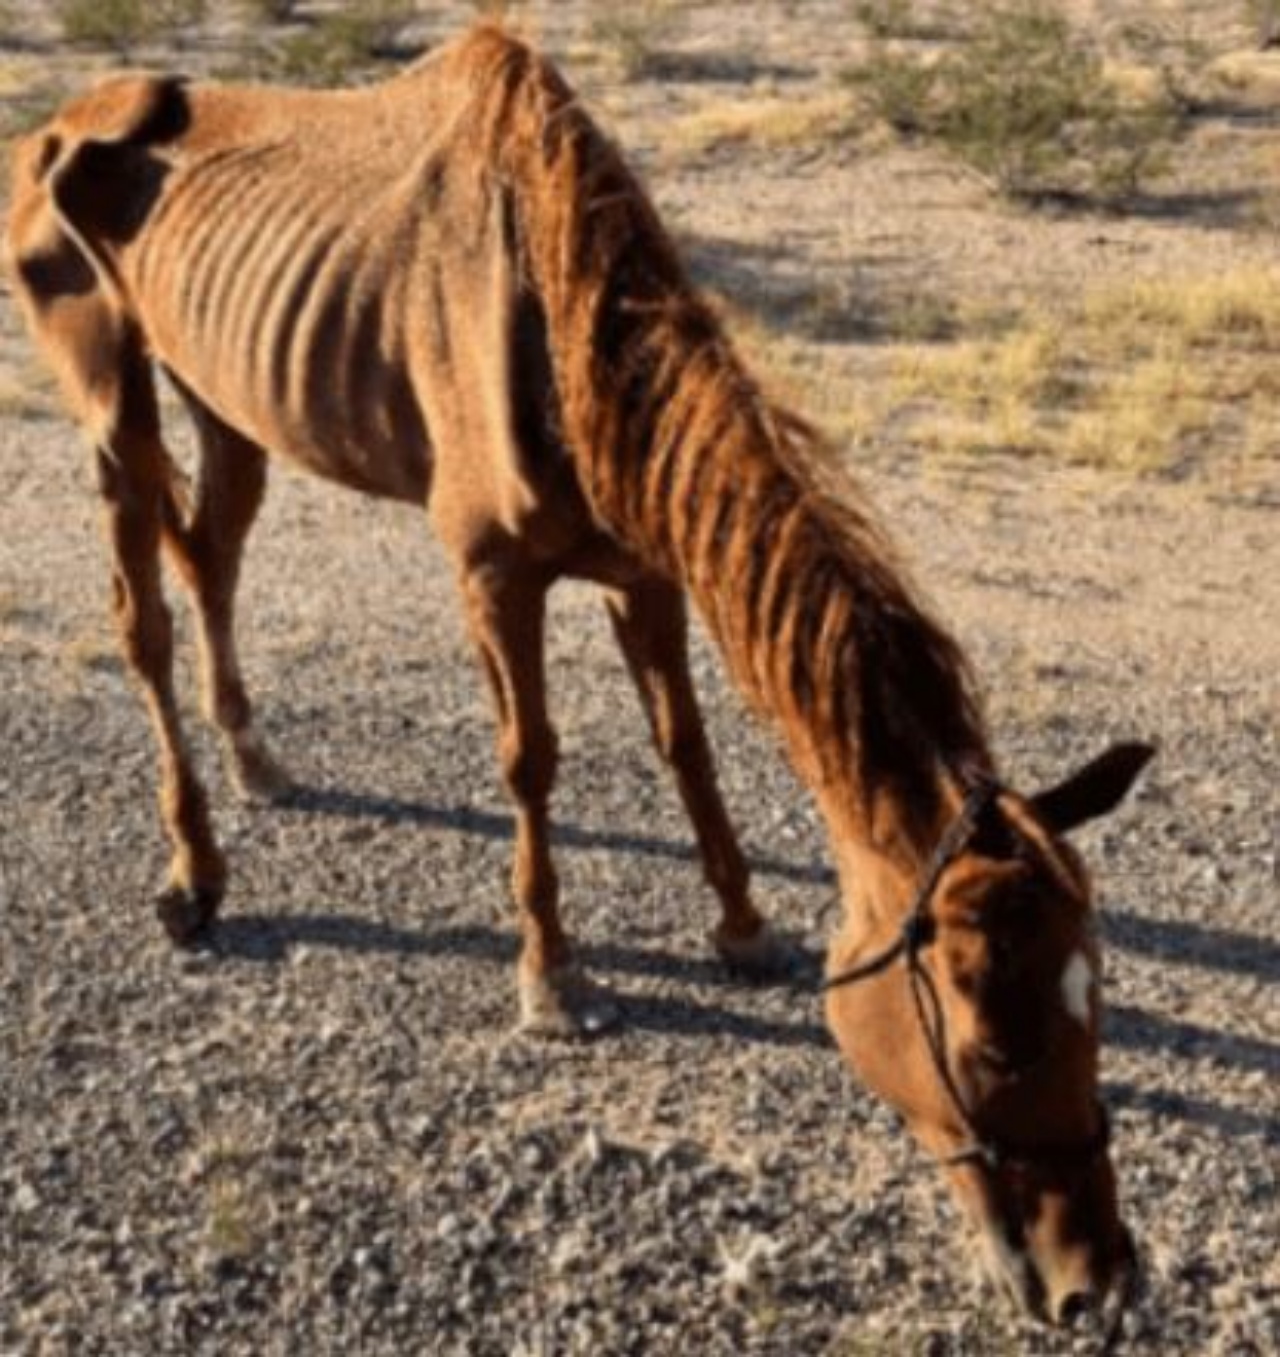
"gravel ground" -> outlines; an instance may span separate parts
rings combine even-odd
[[[15,409],[0,414],[0,1349],[2,1354],[791,1354],[1093,1352],[1096,1337],[1022,1327],[973,1285],[960,1225],[934,1172],[839,1065],[814,993],[834,890],[816,814],[768,738],[746,716],[702,643],[695,662],[728,797],[755,863],[759,900],[806,952],[791,983],[759,989],[730,982],[704,941],[714,913],[676,797],[653,760],[599,606],[587,589],[565,588],[555,601],[550,674],[565,756],[556,806],[565,905],[593,971],[621,996],[623,1030],[589,1045],[539,1044],[513,1037],[515,940],[505,890],[512,826],[491,757],[491,720],[443,564],[418,517],[281,474],[249,552],[243,650],[266,730],[307,793],[290,809],[236,805],[203,733],[199,739],[235,878],[216,942],[184,956],[165,945],[148,906],[166,858],[153,806],[155,765],[143,711],[115,656],[89,470],[65,424]],[[1108,965],[1105,1070],[1123,1195],[1147,1262],[1148,1286],[1120,1338],[1127,1352],[1193,1357],[1280,1353],[1280,978],[1277,772],[1280,761],[1280,497],[1274,457],[1248,485],[1200,468],[1181,484],[999,458],[938,464],[889,448],[863,477],[985,678],[996,741],[1011,781],[1032,788],[1122,736],[1156,737],[1163,752],[1127,808],[1080,839],[1097,873]],[[659,195],[713,278],[766,309],[797,280],[844,286],[854,259],[863,296],[1070,288],[1074,269],[1173,275],[1195,262],[1275,263],[1275,240],[1196,222],[1116,221],[1105,228],[1139,263],[1107,249],[1090,221],[992,213],[971,190],[894,158],[808,166],[781,152],[662,170],[654,122],[634,129]],[[836,390],[875,349],[854,334],[819,344]],[[0,358],[26,372],[12,313],[0,304]],[[819,61],[822,29],[796,25],[794,60]]]
[[[281,478],[251,553],[246,651],[276,745],[311,791],[298,808],[254,811],[232,804],[209,757],[236,879],[217,943],[195,956],[169,950],[145,905],[162,865],[148,731],[100,623],[104,573],[84,472],[56,424],[0,428],[5,635],[0,655],[3,1121],[0,1125],[0,1346],[11,1352],[1087,1352],[1089,1339],[1021,1329],[973,1289],[941,1185],[891,1121],[842,1071],[811,993],[832,889],[815,815],[767,739],[749,724],[702,646],[697,663],[729,794],[756,862],[761,899],[812,955],[792,985],[760,989],[729,984],[702,940],[712,912],[674,795],[656,770],[590,591],[566,589],[557,605],[552,670],[567,753],[558,804],[566,903],[596,972],[623,996],[625,1030],[593,1045],[539,1045],[511,1037],[513,939],[504,896],[511,827],[489,756],[490,726],[440,561],[414,516]],[[1157,735],[1164,753],[1132,806],[1086,841],[1100,878],[1109,963],[1106,1079],[1124,1191],[1150,1266],[1150,1288],[1126,1329],[1133,1352],[1266,1353],[1280,1349],[1276,947],[1276,511],[1212,505],[1175,487],[1121,486],[1098,474],[1015,479],[994,469],[958,502],[954,477],[883,474],[876,490],[986,673],[999,745],[1020,784],[1050,776],[1115,734]]]

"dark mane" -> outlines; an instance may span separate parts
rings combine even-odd
[[[478,126],[516,200],[525,270],[547,316],[562,430],[592,510],[609,531],[651,565],[684,582],[747,696],[782,727],[803,770],[826,783],[849,781],[863,806],[883,781],[934,787],[941,769],[988,768],[990,758],[975,689],[960,647],[921,604],[898,558],[821,436],[806,422],[767,398],[689,279],[643,188],[555,71],[497,31],[481,29],[463,50],[474,64]]]

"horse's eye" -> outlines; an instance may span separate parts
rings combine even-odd
[[[1025,954],[1024,949],[1018,945],[1016,941],[1005,934],[1001,933],[990,937],[988,943],[988,954],[992,968],[998,978],[1006,979],[1018,972],[1021,968]]]
[[[1013,1080],[1036,1063],[1035,1053],[1028,1051],[1014,1051],[1005,1046],[998,1046],[986,1043],[979,1043],[975,1049],[974,1055],[986,1071],[1000,1080]]]
[[[978,1060],[991,1071],[999,1075],[1006,1075],[1012,1072],[1016,1067],[1014,1062],[1010,1060],[1008,1053],[998,1046],[983,1043],[976,1046],[975,1053]]]

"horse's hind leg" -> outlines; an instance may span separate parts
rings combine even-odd
[[[232,776],[244,796],[278,801],[291,791],[291,780],[270,754],[253,724],[253,711],[239,667],[234,624],[236,592],[244,544],[264,498],[266,482],[266,457],[262,449],[225,424],[191,394],[179,388],[195,423],[202,451],[194,506],[189,521],[171,497],[164,540],[190,594],[196,615],[201,657],[203,707],[208,718],[221,732]]]
[[[648,577],[630,588],[610,590],[606,597],[613,626],[648,717],[657,751],[674,772],[680,794],[694,828],[706,876],[721,901],[721,917],[711,939],[728,964],[753,973],[773,973],[781,959],[778,941],[749,899],[748,870],[718,788],[715,769],[688,666],[686,613],[683,595],[673,584]]]
[[[160,540],[171,471],[170,459],[160,440],[151,394],[141,411],[120,420],[112,432],[100,441],[97,464],[108,534],[114,557],[113,583],[115,611],[126,659],[142,687],[160,747],[162,815],[174,850],[168,885],[156,904],[160,919],[175,942],[188,943],[212,922],[225,888],[225,862],[213,835],[204,791],[195,772],[182,735],[172,680],[172,623],[163,593],[160,564]]]
[[[586,980],[576,964],[558,913],[558,883],[549,844],[549,801],[557,765],[557,740],[547,714],[544,660],[546,582],[519,560],[465,570],[462,581],[469,623],[494,695],[499,727],[498,748],[505,781],[515,806],[517,835],[512,886],[520,920],[523,944],[517,972],[523,1029],[558,1035],[594,1032],[611,1023],[616,1013],[606,994]]]

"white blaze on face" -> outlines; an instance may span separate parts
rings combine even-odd
[[[1068,1014],[1083,1026],[1088,1026],[1092,1009],[1090,1003],[1094,980],[1092,968],[1083,951],[1075,951],[1065,967],[1061,980],[1061,988],[1064,1004]]]

